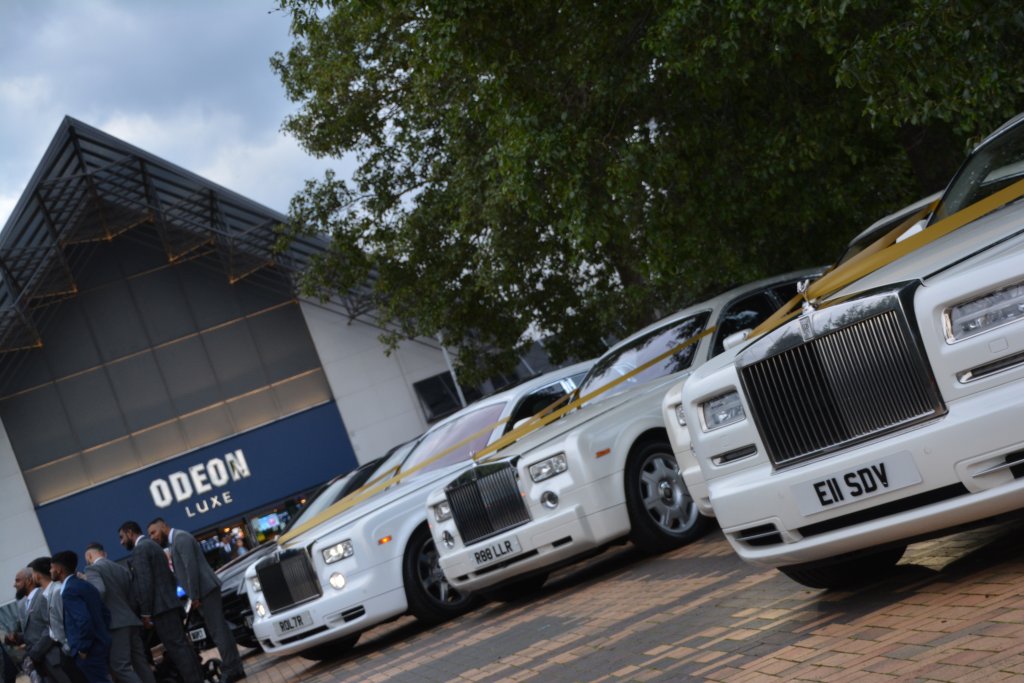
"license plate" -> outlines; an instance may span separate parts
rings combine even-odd
[[[202,628],[193,629],[189,631],[189,637],[192,642],[198,642],[206,639],[206,634],[205,629],[201,627]]]
[[[824,476],[792,486],[791,490],[802,514],[808,516],[854,503],[858,501],[917,484],[923,481],[910,452],[901,452],[877,461]]]
[[[472,553],[477,567],[480,567],[504,560],[522,552],[521,546],[518,540],[514,535],[505,539],[490,544]]]
[[[274,624],[275,631],[279,635],[284,635],[306,629],[314,626],[310,612],[306,611],[284,619],[278,619]]]

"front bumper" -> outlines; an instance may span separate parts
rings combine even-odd
[[[248,647],[254,647],[256,643],[252,627],[253,617],[251,606],[245,591],[236,588],[222,593],[223,612],[234,638],[238,643]]]
[[[1024,456],[1024,393],[1017,382],[1011,382],[948,404],[948,414],[897,434],[792,468],[774,471],[768,462],[709,480],[709,492],[723,531],[737,553],[745,560],[758,565],[775,567],[821,560],[873,547],[924,537],[1024,508],[1024,467],[1006,467],[1008,456]],[[796,489],[840,477],[884,460],[912,460],[921,481],[896,490],[886,491],[832,508],[808,513],[797,500]]]
[[[384,583],[393,586],[392,581],[381,581],[381,575],[401,573],[401,557],[365,571],[346,575],[346,586],[339,591],[328,586],[320,597],[254,620],[253,629],[255,636],[266,652],[275,655],[285,655],[299,652],[365,630],[404,613],[407,608],[406,596],[401,586],[382,592],[379,587]],[[277,631],[275,624],[284,621],[293,623],[296,616],[302,616],[304,624],[283,634]],[[262,600],[262,594],[255,594],[253,600]]]
[[[611,499],[606,495],[610,477],[561,494],[563,502],[555,511],[531,505],[532,520],[466,547],[459,547],[441,555],[440,564],[450,583],[460,590],[473,591],[499,584],[524,574],[536,572],[576,558],[626,535],[629,529],[628,515],[624,504],[616,504],[609,507],[601,502]],[[503,544],[514,537],[522,551],[503,561],[478,568],[474,554],[495,544]]]

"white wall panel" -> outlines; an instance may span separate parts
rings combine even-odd
[[[351,323],[343,311],[304,301],[301,306],[324,370],[358,460],[364,462],[384,454],[390,448],[421,433],[427,425],[412,387],[414,382],[447,370],[441,350],[431,343],[405,342],[388,357],[378,339],[380,332],[378,328],[356,321]]]
[[[5,429],[0,421],[0,519],[4,519],[4,526],[0,533],[0,579],[6,581],[5,586],[13,584],[15,573],[33,559],[50,554],[27,489]]]

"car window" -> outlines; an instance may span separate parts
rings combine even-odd
[[[934,223],[1006,187],[1024,176],[1024,124],[1018,124],[976,150],[967,160],[958,172],[944,194],[930,221]]]
[[[665,325],[609,352],[597,361],[584,381],[580,395],[585,395],[621,376],[625,375],[694,336],[704,328],[710,313],[704,312]],[[605,398],[633,386],[684,370],[691,364],[697,344],[691,344],[603,394],[600,398]]]
[[[293,518],[286,529],[294,528],[311,519],[328,507],[341,499],[345,495],[344,490],[353,472],[333,482],[324,488],[308,502],[306,506],[298,516]]]
[[[584,371],[571,376],[569,380],[574,388],[581,386],[588,372]]]
[[[401,468],[401,472],[406,472],[422,464],[427,463],[419,473],[429,472],[467,459],[487,445],[495,424],[500,418],[506,404],[502,402],[489,405],[473,411],[465,413],[427,433],[417,445]],[[452,450],[436,460],[430,460],[450,449]]]
[[[361,467],[327,484],[311,497],[300,513],[289,522],[285,530],[297,527],[303,523],[313,518],[322,511],[350,494],[366,483],[373,474],[378,471],[382,473],[397,467],[409,454],[415,444],[415,439],[392,449],[387,456],[377,461],[373,465]]]
[[[567,392],[562,382],[556,382],[535,390],[521,399],[519,405],[515,408],[509,421],[506,425],[505,432],[510,431],[520,420],[531,417],[565,396]]]
[[[756,327],[759,323],[766,319],[780,307],[776,302],[767,292],[762,291],[746,297],[731,305],[724,311],[720,317],[711,352],[711,356],[717,355],[723,350],[724,340],[730,335],[739,331]],[[784,300],[788,301],[796,293],[794,284],[791,294]]]
[[[801,281],[798,280],[774,286],[770,289],[779,302],[780,306],[788,302],[798,294],[797,284]]]

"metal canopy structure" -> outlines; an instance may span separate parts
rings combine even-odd
[[[232,283],[270,269],[289,275],[293,285],[313,254],[326,248],[326,242],[312,237],[296,239],[284,252],[275,252],[276,227],[287,223],[287,217],[77,120],[66,116],[0,235],[0,354],[41,346],[39,308],[78,292],[68,252],[76,246],[116,237],[139,226],[152,226],[170,263],[212,250],[219,256]],[[369,287],[336,299],[353,319],[370,311]]]

